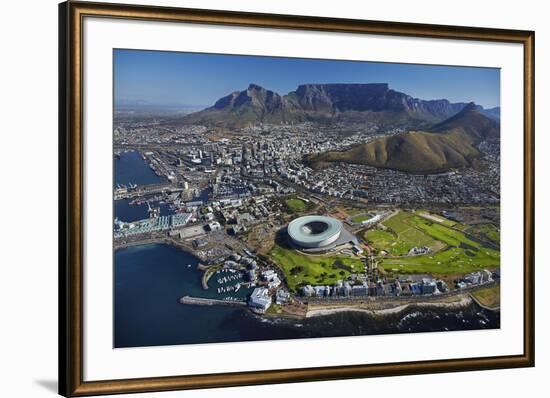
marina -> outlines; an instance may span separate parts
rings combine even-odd
[[[203,272],[198,269],[199,260],[190,254],[175,247],[163,244],[148,244],[119,249],[115,253],[115,347],[133,347],[163,345],[267,340],[274,339],[302,338],[454,330],[491,329],[500,325],[500,313],[486,310],[473,301],[459,311],[450,311],[444,308],[411,306],[399,313],[391,313],[381,318],[361,312],[340,312],[298,320],[258,316],[252,313],[245,307],[244,298],[248,289],[240,288],[238,292],[227,295],[217,293],[217,288],[226,285],[232,286],[238,281],[228,279],[238,273],[224,272],[214,273],[211,279],[212,284],[207,291],[202,288],[201,280]],[[185,296],[185,306],[179,301]],[[203,307],[209,302],[208,311]],[[225,297],[234,297],[235,301]],[[228,277],[227,283],[222,279]]]
[[[244,271],[231,269],[221,269],[214,272],[214,273],[210,278],[208,282],[209,289],[215,291],[218,296],[225,300],[246,302],[247,297],[251,291],[250,286],[251,286],[250,282],[245,282],[244,277]]]
[[[114,121],[114,212],[113,223],[117,308],[125,308],[117,323],[117,346],[172,344],[176,342],[240,341],[283,338],[345,336],[390,333],[500,328],[500,314],[478,315],[500,305],[500,109],[495,113],[470,101],[424,100],[396,90],[389,82],[322,83],[299,84],[290,97],[254,84],[223,98],[201,111],[173,118],[160,115],[122,116]],[[266,108],[267,114],[259,117],[249,103],[235,98],[248,98]],[[312,97],[327,106],[312,113],[309,104]],[[457,146],[456,128],[462,128],[459,139],[480,151],[474,154],[469,146]],[[396,109],[388,94],[412,108]],[[400,151],[394,142],[407,142],[407,151]],[[164,328],[157,336],[147,325]],[[395,119],[384,111],[401,113]],[[269,94],[281,99],[273,105]],[[372,112],[380,112],[381,119],[373,118]],[[413,107],[421,113],[411,118]],[[379,157],[378,144],[386,156]]]

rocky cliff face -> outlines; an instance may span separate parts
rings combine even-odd
[[[389,89],[387,84],[384,83],[380,84],[316,84],[300,85],[296,91],[294,92],[300,106],[306,111],[323,111],[332,112],[336,111],[340,112],[351,111],[374,111],[385,110],[389,104],[388,97]]]
[[[213,108],[218,110],[233,109],[241,109],[239,108],[249,107],[262,112],[276,112],[282,109],[283,105],[283,98],[278,94],[270,90],[267,90],[257,85],[251,84],[247,89],[240,92],[234,92],[225,97],[222,98],[214,104]]]
[[[274,123],[290,123],[306,121],[351,121],[372,120],[393,123],[410,123],[417,125],[437,123],[458,113],[465,107],[466,103],[451,103],[445,99],[428,101],[414,98],[404,93],[390,89],[387,83],[370,83],[366,84],[302,84],[295,90],[284,96],[255,84],[250,84],[246,90],[234,92],[220,99],[211,107],[204,110],[187,116],[183,119],[183,123],[199,123],[230,127],[238,127],[259,122]],[[479,111],[484,109],[476,106]]]

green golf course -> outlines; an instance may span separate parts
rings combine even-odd
[[[447,220],[440,216],[436,217],[442,222],[437,222],[412,212],[406,211],[400,211],[395,215],[382,223],[386,230],[381,228],[366,232],[366,238],[369,244],[377,250],[381,267],[388,273],[424,273],[444,276],[449,275],[464,274],[485,268],[496,269],[500,263],[500,252],[485,245],[479,240],[451,227]],[[428,246],[433,252],[424,255],[412,256],[406,256],[412,247]]]
[[[278,265],[285,275],[289,289],[295,291],[303,284],[320,285],[333,284],[338,280],[345,279],[352,273],[359,272],[363,272],[363,264],[361,259],[341,256],[319,255],[304,255],[294,249],[275,244],[269,255]]]

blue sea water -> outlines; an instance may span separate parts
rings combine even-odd
[[[222,342],[322,337],[351,336],[396,333],[445,331],[500,328],[500,313],[485,310],[474,304],[455,312],[436,308],[431,309],[410,307],[401,313],[380,317],[354,312],[342,313],[299,320],[275,319],[254,315],[245,308],[225,306],[196,306],[180,304],[177,300],[184,295],[207,297],[218,297],[214,286],[205,291],[201,285],[201,272],[195,268],[199,262],[195,257],[174,247],[161,244],[128,247],[115,252],[114,287],[115,347],[131,347]]]
[[[166,180],[156,175],[137,151],[126,151],[120,153],[119,157],[114,159],[114,186],[131,184],[142,185],[157,184]],[[122,221],[129,222],[149,218],[148,207],[146,203],[138,204],[130,204],[130,200],[124,199],[114,201],[114,217]],[[151,202],[151,206],[160,207],[160,216],[166,216],[174,213],[167,204],[163,203]],[[190,200],[198,200],[207,201],[210,190],[208,187],[199,192],[199,194]]]
[[[137,151],[126,151],[120,153],[119,157],[114,159],[114,185],[120,184],[125,185],[132,184],[143,185],[159,183],[163,181],[163,179],[155,174],[155,173],[143,159]]]
[[[218,298],[216,278],[211,279],[209,291],[202,289],[201,280],[202,273],[196,268],[199,260],[190,254],[168,245],[156,244],[129,247],[114,252],[114,346],[118,348],[201,343],[344,336],[437,331],[500,328],[500,313],[487,311],[474,304],[459,311],[409,307],[406,311],[381,318],[362,313],[343,313],[300,320],[277,319],[258,316],[243,308],[227,306],[195,306],[179,304],[178,299],[185,295]],[[163,182],[143,160],[137,151],[121,153],[120,158],[115,160],[115,185],[131,183],[141,185]],[[124,221],[133,221],[148,217],[147,205],[130,205],[126,199],[114,202],[115,216]],[[161,215],[171,214],[168,206],[161,204]],[[209,191],[204,190],[199,199],[206,200]],[[247,290],[241,289],[238,296],[246,295]]]

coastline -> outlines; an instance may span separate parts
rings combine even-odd
[[[363,302],[355,305],[350,303],[340,304],[331,304],[323,305],[318,304],[310,305],[304,314],[293,314],[284,312],[275,314],[271,313],[262,315],[269,318],[294,319],[303,319],[331,315],[346,312],[354,312],[365,313],[374,316],[383,316],[397,314],[406,310],[412,306],[427,308],[435,308],[458,309],[467,307],[473,303],[486,310],[494,312],[500,311],[500,307],[491,308],[481,304],[478,300],[469,293],[457,295],[455,300],[451,301],[430,301],[408,302],[384,308],[380,308],[378,302]],[[114,246],[114,252],[124,248],[154,244],[163,244],[171,246],[184,252],[198,259],[199,263],[196,268],[202,272],[201,283],[203,290],[208,290],[208,281],[213,273],[208,271],[212,269],[211,265],[202,264],[201,257],[197,255],[193,249],[187,245],[176,242],[168,237],[152,237],[145,240],[129,241]]]
[[[368,305],[364,304],[360,304],[355,306],[351,306],[347,305],[330,308],[318,308],[308,309],[305,316],[307,318],[330,315],[342,312],[361,312],[373,315],[378,315],[382,316],[399,313],[409,308],[410,306],[455,309],[463,308],[471,305],[474,300],[468,295],[464,296],[461,296],[459,300],[448,302],[418,302],[402,304],[394,307],[381,309],[368,308]]]
[[[145,239],[129,241],[125,241],[121,243],[115,243],[113,246],[113,252],[126,248],[145,245],[164,244],[172,246],[186,253],[195,257],[202,262],[205,260],[198,255],[192,247],[176,241],[166,236],[161,237],[153,237]]]

